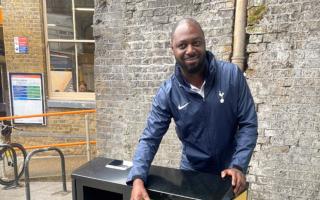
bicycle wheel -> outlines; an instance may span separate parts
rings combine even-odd
[[[0,152],[0,156],[2,159],[0,162],[0,184],[4,185],[9,186],[13,184],[15,180],[14,171],[14,160],[12,151],[9,148],[5,147]],[[22,145],[17,143],[11,143],[10,145],[13,147],[16,153],[17,159],[17,160],[18,180],[23,174],[24,170],[25,160],[27,155],[26,151]]]

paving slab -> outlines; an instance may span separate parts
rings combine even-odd
[[[30,192],[31,200],[72,200],[72,193],[71,182],[67,182],[67,192],[63,192],[62,182],[50,182],[36,181],[34,182],[30,182]],[[16,188],[4,189],[6,188],[1,185],[0,186],[0,199],[9,200],[24,200],[26,199],[25,188],[24,183],[20,182],[20,186]]]

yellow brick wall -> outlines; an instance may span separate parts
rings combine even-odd
[[[45,72],[45,51],[43,27],[42,18],[42,11],[40,3],[43,1],[37,0],[27,0],[29,1],[21,0],[3,0],[2,2],[4,18],[3,28],[4,30],[4,36],[5,50],[7,70],[10,72]],[[16,54],[14,50],[14,37],[18,36],[23,36],[28,38],[29,50],[28,54]]]
[[[4,36],[5,50],[6,66],[8,72],[27,72],[44,73],[45,87],[47,89],[46,62],[45,47],[42,4],[42,0],[3,0],[2,2],[4,18],[3,28]],[[44,145],[50,144],[81,141],[85,140],[85,126],[84,115],[68,115],[66,116],[47,117],[47,125],[43,126],[39,125],[29,125],[27,126],[17,125],[18,127],[23,129],[23,131],[13,131],[11,142],[19,142],[25,146]],[[23,36],[28,38],[29,50],[27,54],[16,54],[14,50],[14,37],[18,36]],[[65,147],[63,149],[65,154],[74,155],[85,154],[85,146]],[[92,113],[88,115],[89,117],[89,132],[93,140],[95,136],[95,114]],[[75,110],[76,109],[59,109],[47,108],[45,112],[59,112]],[[47,97],[47,91],[45,91],[46,95]]]
[[[27,147],[32,146],[46,145],[66,143],[72,143],[81,141],[85,141],[86,137],[85,117],[84,113],[80,115],[50,116],[46,118],[47,120],[47,124],[43,126],[41,125],[27,125],[29,126],[15,125],[23,130],[14,130],[12,137],[12,142],[17,142]],[[86,145],[79,145],[81,146],[65,147],[60,147],[66,155],[84,155],[86,152]],[[95,132],[96,122],[95,117],[95,113],[88,113],[88,120],[89,134],[90,140],[95,140],[96,137]],[[66,111],[65,109],[50,109],[49,112],[61,112]],[[95,151],[95,145],[91,145],[94,153]],[[74,109],[67,109],[70,110],[76,110]]]

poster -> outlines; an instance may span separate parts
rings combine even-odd
[[[11,107],[12,111],[12,115],[16,116],[27,115],[40,114],[44,113],[43,85],[42,74],[30,73],[9,73],[10,87]],[[32,118],[28,118],[14,119],[14,123],[35,124],[45,124],[45,117],[34,117]]]
[[[28,42],[27,37],[14,37],[14,43],[15,53],[23,54],[27,54],[28,52]]]

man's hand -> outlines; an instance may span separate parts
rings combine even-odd
[[[232,177],[232,181],[233,191],[234,192],[236,196],[240,194],[245,188],[246,184],[246,178],[244,174],[239,170],[235,168],[228,168],[230,169],[226,169],[221,172],[221,177],[223,178],[227,176],[231,176]]]
[[[144,182],[141,179],[137,178],[139,179],[135,179],[133,183],[133,187],[132,189],[131,196],[130,200],[150,200],[150,199],[146,190],[144,186]]]

